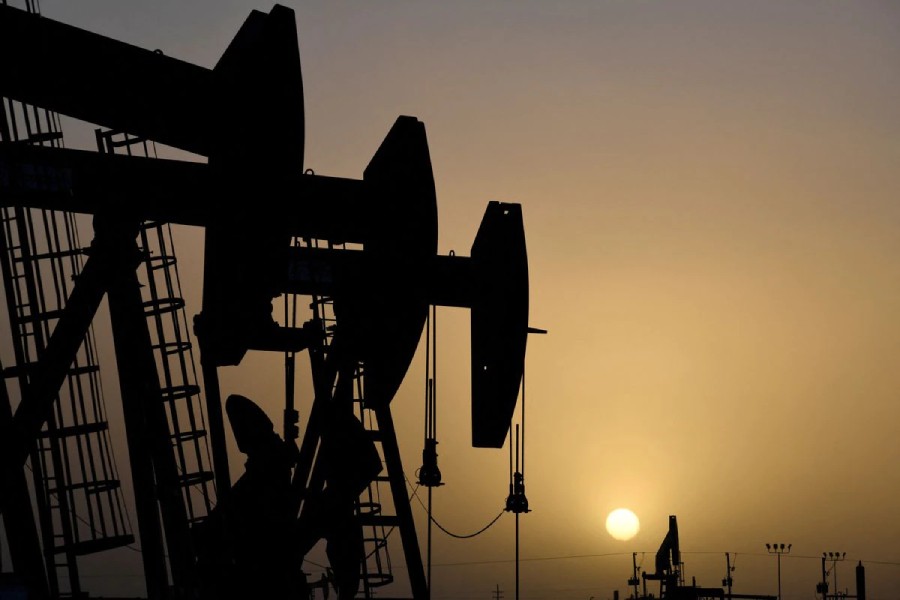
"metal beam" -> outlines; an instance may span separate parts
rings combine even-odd
[[[224,200],[215,193],[214,177],[209,166],[204,163],[105,154],[79,150],[25,146],[0,142],[0,188],[3,205],[66,211],[93,215],[110,210],[141,220],[154,220],[186,225],[207,227],[217,221],[225,208]],[[351,179],[302,174],[298,168],[265,185],[266,193],[247,197],[245,204],[232,204],[224,213],[278,215],[269,220],[272,226],[283,229],[288,235],[346,242],[364,243],[369,238],[375,213],[381,209],[375,199],[368,198],[364,181]]]
[[[425,600],[430,597],[426,580],[411,508],[407,494],[404,473],[391,412],[389,406],[375,408],[375,413],[379,430],[382,434],[382,445],[385,462],[389,476],[393,502],[400,524],[399,529],[413,597],[417,600]]]
[[[102,250],[118,257],[108,287],[108,301],[135,489],[148,592],[151,598],[165,597],[167,593],[165,563],[157,510],[161,511],[172,581],[176,589],[188,589],[193,582],[192,574],[193,563],[188,524],[171,441],[171,434],[161,393],[151,339],[144,310],[136,268],[141,262],[136,240],[140,222],[99,219],[95,221],[96,240],[103,240]]]
[[[287,264],[284,272],[288,274],[279,291],[286,293],[333,296],[345,293],[376,295],[395,288],[399,281],[407,284],[405,291],[412,298],[423,304],[470,308],[475,297],[473,265],[471,258],[462,256],[393,256],[388,258],[370,251],[303,247],[286,248]]]
[[[42,557],[41,549],[26,477],[21,466],[17,466],[3,461],[3,471],[0,475],[0,511],[2,515],[14,571],[22,577],[30,593],[39,599],[46,598],[48,594],[48,585]],[[12,436],[13,418],[10,401],[4,379],[0,378],[0,438],[7,439]]]
[[[79,275],[43,354],[36,364],[28,385],[23,390],[23,398],[14,416],[14,429],[11,438],[6,438],[9,450],[0,456],[0,460],[17,467],[23,466],[30,450],[51,413],[53,403],[65,378],[77,352],[83,341],[106,290],[109,265],[108,257],[101,255],[89,257]]]
[[[0,79],[0,95],[113,129],[124,131],[205,156],[210,152],[211,107],[215,96],[212,71],[164,55],[160,52],[140,48],[4,5],[0,9],[0,56],[15,57],[14,61],[5,61]]]

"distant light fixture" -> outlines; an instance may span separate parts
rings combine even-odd
[[[775,554],[777,558],[778,595],[776,600],[782,600],[781,587],[781,558],[783,554],[789,554],[791,550],[792,544],[776,543],[768,544],[767,542],[766,546],[768,554]]]

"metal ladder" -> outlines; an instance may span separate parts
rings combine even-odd
[[[117,470],[112,454],[93,333],[89,329],[54,403],[52,413],[36,441],[29,464],[33,477],[51,593],[55,596],[79,596],[81,592],[76,557],[134,543],[123,504]],[[80,272],[83,260],[73,214],[5,207],[0,213],[0,254],[15,363],[2,374],[18,382],[21,395],[65,306],[72,280]],[[59,141],[60,136],[41,135],[38,139],[45,142]]]
[[[117,471],[112,452],[92,329],[88,331],[54,403],[52,413],[36,441],[26,465],[32,472],[50,594],[54,597],[82,596],[76,557],[134,543],[121,494]],[[65,305],[72,280],[80,273],[83,261],[76,223],[72,213],[5,208],[0,211],[0,257],[15,365],[3,371],[3,376],[18,381],[19,399]],[[59,116],[51,111],[0,97],[0,141],[62,148],[63,138]],[[23,0],[22,10],[39,14],[39,4],[33,0]]]
[[[382,499],[383,488],[390,483],[389,475],[379,475],[363,492],[355,505],[356,515],[363,529],[364,555],[360,557],[362,570],[363,598],[375,598],[376,589],[390,585],[394,580],[387,538],[398,524],[397,515],[386,513],[386,506]],[[363,365],[356,365],[353,376],[353,397],[354,413],[369,433],[379,452],[384,469],[383,474],[387,472],[382,445],[384,440],[377,426],[377,419],[372,410],[366,407],[364,391],[365,382]],[[337,319],[334,313],[333,299],[326,296],[314,296],[311,305],[314,315],[323,325],[323,338],[326,350],[332,340]],[[330,249],[345,249],[346,245],[306,238],[300,244],[316,248],[324,246]],[[390,490],[385,493],[390,498]]]
[[[139,235],[139,245],[143,254],[143,262],[139,271],[142,287],[144,313],[147,319],[160,383],[161,396],[166,405],[170,438],[178,470],[178,476],[189,526],[206,518],[214,505],[214,482],[206,424],[192,343],[182,291],[171,225],[163,222],[148,221],[141,224]],[[121,153],[155,159],[155,146],[146,140],[126,133],[95,130],[99,152],[111,154]]]

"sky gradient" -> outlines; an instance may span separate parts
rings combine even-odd
[[[900,583],[900,468],[900,31],[900,5],[886,1],[772,1],[736,2],[605,0],[592,2],[286,2],[297,14],[306,103],[306,166],[320,174],[358,178],[398,114],[417,116],[426,125],[437,188],[441,253],[468,254],[487,201],[523,204],[531,283],[530,322],[550,334],[530,339],[527,357],[527,493],[533,512],[521,518],[523,559],[522,581],[522,599],[625,597],[633,552],[656,553],[671,514],[678,515],[687,576],[706,586],[719,585],[725,571],[724,552],[738,553],[734,592],[776,594],[775,558],[766,555],[765,542],[793,543],[793,552],[781,562],[784,598],[813,598],[823,550],[848,553],[839,567],[839,587],[854,593],[852,567],[861,559],[867,566],[869,600],[895,597]],[[477,530],[498,514],[507,495],[507,451],[469,448],[468,313],[459,309],[439,310],[439,453],[446,486],[435,491],[435,518],[459,534]],[[211,68],[252,8],[268,11],[272,5],[241,0],[125,3],[108,0],[42,0],[42,13],[51,18]],[[459,542],[434,531],[434,599],[487,598],[497,584],[513,597],[513,517],[507,514],[483,536]],[[283,396],[280,355],[250,355],[241,366],[222,370],[222,391],[254,397],[276,420]],[[420,465],[424,397],[423,357],[418,357],[393,405],[407,475]],[[176,233],[190,316],[199,311],[203,233],[183,227]],[[641,518],[641,533],[628,542],[614,540],[603,530],[607,513],[627,506]],[[96,593],[139,594],[140,578],[107,577],[98,563]],[[92,130],[66,121],[67,146],[93,148]],[[108,404],[118,401],[113,369],[103,376]],[[236,478],[244,458],[232,447],[232,469]],[[422,539],[426,521],[414,503]]]

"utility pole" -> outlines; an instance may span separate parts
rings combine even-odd
[[[726,560],[726,577],[722,581],[723,587],[727,587],[727,591],[729,598],[732,593],[732,588],[733,580],[731,574],[734,570],[736,568],[732,566],[730,559],[730,554],[726,552],[725,554]]]
[[[786,547],[784,543],[776,544],[766,544],[767,551],[771,554],[777,555],[778,596],[778,600],[781,600],[781,569],[780,564],[782,554],[789,554],[791,550],[792,544],[787,544]]]
[[[637,552],[633,552],[633,575],[628,581],[628,585],[633,586],[634,590],[633,595],[634,600],[637,600],[639,596],[638,587],[640,580],[638,576],[638,567],[636,559]]]
[[[492,599],[495,600],[502,600],[503,598],[503,591],[499,588],[499,584],[496,584],[496,587],[494,591],[492,591]]]
[[[817,592],[821,592],[822,596],[822,600],[827,600],[828,592],[827,573],[825,564],[826,560],[826,553],[823,552],[821,563],[822,577],[821,583],[817,584]]]

